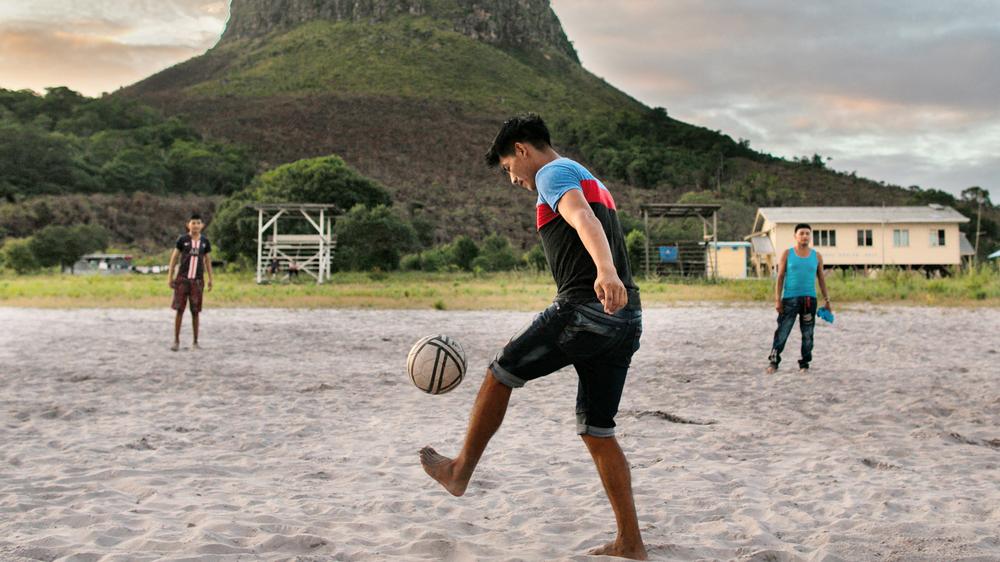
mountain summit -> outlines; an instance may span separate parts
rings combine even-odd
[[[427,17],[451,23],[454,31],[471,38],[492,44],[510,47],[552,47],[578,62],[578,57],[547,0],[231,0],[230,17],[221,41],[226,42],[234,40],[261,37],[276,31],[285,31],[303,23],[319,20],[366,23],[385,23],[401,16]]]
[[[304,158],[336,154],[361,173],[379,181],[391,190],[398,206],[434,225],[439,242],[462,233],[477,237],[496,231],[527,246],[534,239],[533,200],[521,190],[503,184],[498,173],[485,167],[482,157],[502,121],[510,116],[529,111],[541,114],[550,126],[557,150],[586,164],[613,189],[622,209],[633,214],[644,201],[676,201],[692,191],[691,197],[731,197],[723,218],[725,236],[742,236],[753,221],[753,204],[794,204],[805,200],[846,204],[897,203],[905,194],[821,169],[781,163],[724,134],[672,119],[664,109],[649,108],[583,68],[548,0],[231,0],[230,18],[220,41],[204,54],[167,69],[125,89],[119,95],[137,98],[170,114],[184,115],[208,138],[232,140],[250,148],[261,169]]]

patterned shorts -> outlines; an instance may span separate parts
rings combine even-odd
[[[175,282],[172,306],[173,310],[181,311],[189,304],[191,313],[195,314],[200,313],[202,309],[204,281],[200,279],[177,278]]]

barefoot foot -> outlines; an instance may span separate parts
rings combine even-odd
[[[588,551],[588,555],[598,555],[618,557],[637,560],[647,560],[648,556],[646,551],[644,545],[640,543],[634,547],[628,547],[615,541]]]
[[[455,466],[455,461],[438,453],[432,447],[424,447],[420,452],[421,463],[424,470],[429,476],[438,482],[450,493],[455,496],[462,496],[466,490],[468,484],[469,478],[459,478],[457,474],[457,470]]]
[[[170,350],[175,352],[179,350],[179,344],[178,342],[174,342],[170,348]]]
[[[774,364],[769,364],[769,365],[766,370],[767,375],[768,374],[773,374],[778,370],[778,366]]]

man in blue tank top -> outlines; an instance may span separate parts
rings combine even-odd
[[[795,246],[785,251],[780,260],[775,292],[775,307],[778,313],[778,327],[775,332],[767,372],[774,373],[778,368],[781,361],[781,353],[798,316],[802,338],[799,365],[801,372],[807,372],[812,358],[812,354],[817,307],[816,282],[818,281],[824,300],[825,307],[831,309],[824,277],[822,256],[810,247],[811,227],[807,224],[798,224],[795,228]]]

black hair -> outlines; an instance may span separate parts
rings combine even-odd
[[[202,219],[201,215],[197,212],[193,212],[190,216],[188,220],[188,222],[189,222],[193,220],[197,220],[201,221]]]
[[[550,133],[543,120],[536,114],[530,113],[523,115],[516,116],[504,122],[485,157],[486,163],[491,167],[498,167],[501,157],[513,155],[515,143],[531,143],[535,148],[542,149],[551,145]]]
[[[794,232],[798,233],[797,232],[798,230],[803,228],[807,229],[811,231],[812,229],[810,225],[805,223],[800,223],[795,226],[793,233]]]

